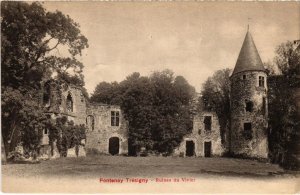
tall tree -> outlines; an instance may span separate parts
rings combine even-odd
[[[276,48],[275,64],[277,65],[280,70],[282,74],[288,77],[292,77],[299,76],[300,74],[300,49],[296,47],[297,46],[290,41],[285,42],[287,43],[283,43]]]
[[[289,42],[283,43],[276,48],[275,65],[277,65],[282,74],[278,75],[274,75],[268,78],[269,82],[268,81],[269,88],[268,92],[269,106],[269,141],[270,157],[273,163],[278,163],[284,167],[290,169],[299,168],[299,160],[296,156],[300,153],[299,149],[300,131],[299,133],[300,125],[299,118],[300,114],[299,109],[299,98],[298,101],[296,95],[300,90],[300,50],[291,43],[293,42],[287,41]]]
[[[228,130],[230,127],[230,79],[231,69],[226,68],[228,69],[225,69],[219,70],[214,73],[212,77],[209,77],[203,85],[203,87],[199,103],[202,108],[208,110],[215,111],[218,117],[220,125],[222,143],[224,144],[225,142],[225,134]]]
[[[7,1],[1,3],[1,65],[2,113],[2,121],[7,120],[2,126],[2,131],[4,140],[6,147],[12,149],[17,142],[13,146],[9,146],[14,135],[19,135],[20,139],[23,143],[35,147],[28,147],[36,149],[38,137],[37,131],[45,124],[45,116],[43,110],[39,105],[40,99],[41,81],[50,78],[54,73],[59,76],[68,72],[70,72],[80,78],[83,66],[84,65],[75,58],[81,54],[82,50],[88,47],[87,39],[80,33],[79,24],[75,22],[69,17],[58,11],[54,12],[49,12],[44,9],[40,3],[12,2]],[[67,48],[68,54],[63,57],[56,55],[54,51]]]

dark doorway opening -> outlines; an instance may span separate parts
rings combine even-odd
[[[193,141],[186,141],[186,156],[190,157],[195,155],[195,145]]]
[[[119,154],[119,138],[117,137],[111,137],[109,140],[109,152],[112,156],[113,155]]]
[[[205,154],[204,153],[205,157],[211,157],[211,142],[205,142],[204,145],[204,152]]]

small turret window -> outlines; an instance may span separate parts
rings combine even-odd
[[[246,112],[252,112],[253,110],[253,102],[251,101],[246,101]]]
[[[265,78],[263,76],[259,76],[259,87],[264,87],[265,85]]]
[[[252,139],[252,124],[250,123],[244,123],[244,136],[246,140],[248,140]]]
[[[243,80],[246,80],[246,75],[243,75],[242,79],[243,77]]]

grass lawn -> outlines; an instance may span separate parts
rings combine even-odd
[[[285,174],[284,170],[277,165],[250,160],[227,158],[190,158],[168,157],[134,157],[112,156],[95,156],[91,157],[67,158],[61,158],[44,161],[38,164],[8,164],[2,166],[2,174],[5,176],[14,176],[23,177],[38,176],[55,177],[59,176],[64,177],[77,177],[81,178],[90,177],[88,178],[101,176],[110,177],[136,177],[140,176],[149,177],[157,177],[161,176],[168,177],[184,176],[201,177],[201,175],[216,175],[231,176],[270,177]]]
[[[220,191],[230,193],[232,192],[239,193],[245,192],[250,193],[261,193],[266,192],[265,189],[271,189],[273,193],[286,192],[286,188],[293,192],[297,189],[298,184],[290,183],[295,181],[299,182],[299,177],[295,174],[287,173],[277,165],[250,160],[227,158],[191,158],[169,157],[135,157],[113,156],[95,156],[91,157],[69,158],[62,158],[44,161],[38,164],[10,164],[2,165],[3,190],[7,192],[79,192],[83,193],[90,192],[117,192],[121,193],[130,192],[165,192],[182,193],[187,191],[196,193],[201,192],[216,193]],[[131,183],[119,184],[103,183],[99,182],[99,178],[144,178],[149,179],[148,184]],[[186,183],[173,183],[155,182],[156,178],[190,178],[195,181]],[[281,186],[285,183],[288,187],[280,187],[279,190],[275,190],[279,183]],[[254,184],[261,187],[252,188]],[[290,180],[281,180],[286,177]]]

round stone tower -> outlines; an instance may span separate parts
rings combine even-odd
[[[231,127],[228,139],[228,144],[229,152],[235,155],[239,155],[247,157],[268,158],[268,148],[267,125],[267,117],[268,113],[267,104],[267,75],[260,57],[249,30],[246,35],[241,49],[233,72],[230,79],[231,81]]]

